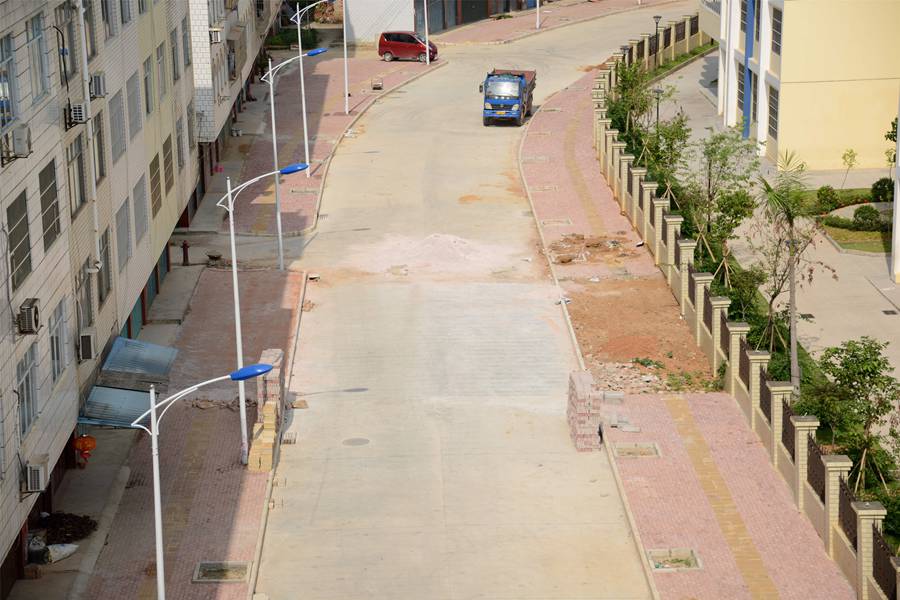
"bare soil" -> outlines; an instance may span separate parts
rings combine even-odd
[[[579,234],[568,234],[550,244],[548,249],[550,260],[555,264],[566,264],[574,262],[601,263],[612,265],[620,265],[625,261],[643,251],[635,248],[623,234],[619,235],[607,236],[586,236]]]
[[[692,333],[680,316],[677,304],[667,285],[661,278],[610,280],[593,283],[568,285],[569,310],[575,332],[586,363],[601,388],[637,393],[707,389],[712,385],[713,376],[704,353],[696,346]]]

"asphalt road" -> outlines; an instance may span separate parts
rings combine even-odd
[[[607,598],[621,600],[651,596],[605,454],[576,452],[568,438],[565,411],[568,373],[577,366],[557,297],[540,253],[538,235],[518,173],[517,154],[522,128],[482,126],[478,84],[491,67],[537,69],[537,103],[576,80],[624,41],[648,29],[653,12],[681,16],[688,3],[603,18],[504,45],[454,47],[441,50],[449,65],[380,100],[357,124],[355,135],[342,143],[330,168],[317,233],[289,243],[293,267],[321,274],[306,296],[315,305],[303,316],[300,352],[293,373],[292,393],[306,400],[309,409],[294,411],[290,428],[298,433],[297,445],[283,447],[256,590],[272,599]]]

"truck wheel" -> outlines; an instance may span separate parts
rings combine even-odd
[[[393,54],[390,52],[386,52],[383,54],[383,58],[385,62],[391,62],[394,58]]]
[[[487,117],[483,117],[483,126],[488,126],[492,123],[490,123],[490,119]]]

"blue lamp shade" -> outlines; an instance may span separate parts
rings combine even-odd
[[[304,55],[310,57],[325,53],[329,49],[325,48],[317,48],[312,50],[311,50]]]
[[[230,373],[230,378],[235,381],[241,381],[257,377],[266,373],[272,370],[273,366],[269,364],[252,364],[254,365],[249,365]]]
[[[295,163],[286,166],[280,169],[279,172],[284,175],[293,173],[301,171],[306,169],[310,166],[305,163]]]

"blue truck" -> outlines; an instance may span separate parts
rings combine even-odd
[[[521,127],[526,115],[531,115],[533,103],[533,94],[536,84],[536,71],[494,69],[488,73],[484,81],[479,87],[479,91],[483,93],[483,124],[487,126],[498,121],[512,121]]]

